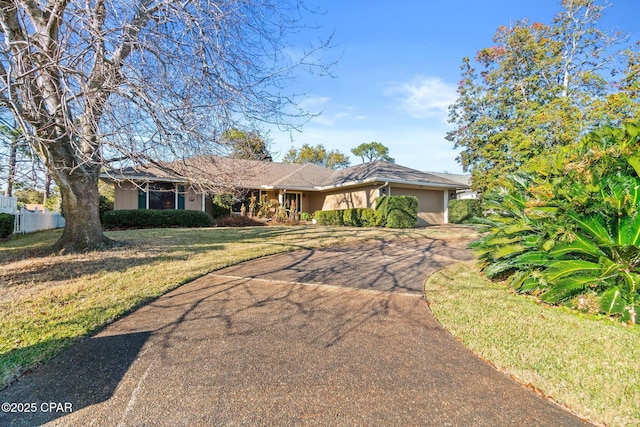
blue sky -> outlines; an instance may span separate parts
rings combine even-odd
[[[377,141],[386,145],[397,163],[420,170],[461,173],[462,169],[455,159],[457,153],[444,137],[451,128],[446,122],[447,106],[455,100],[457,83],[460,79],[460,67],[463,56],[473,57],[478,50],[493,45],[492,38],[498,27],[525,18],[533,22],[551,23],[554,15],[561,10],[559,0],[491,0],[483,1],[461,0],[435,1],[397,0],[392,2],[377,0],[314,0],[305,2],[311,7],[317,7],[326,12],[311,18],[322,27],[314,36],[318,37],[335,32],[333,41],[335,46],[329,54],[341,58],[333,70],[334,78],[300,74],[291,89],[303,94],[302,102],[309,110],[323,113],[304,126],[302,132],[293,134],[271,131],[272,150],[280,161],[290,147],[300,147],[303,143],[322,144],[329,149],[337,149],[351,157],[352,165],[362,162],[350,153],[351,148],[365,142]],[[602,21],[607,29],[629,33],[634,41],[640,39],[637,22],[640,6],[639,0],[614,0]],[[301,40],[300,50],[310,41]]]

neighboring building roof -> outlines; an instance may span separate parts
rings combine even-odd
[[[471,174],[454,174],[450,173],[432,172],[425,172],[434,175],[451,180],[458,183],[462,184],[470,188],[471,180]]]
[[[318,191],[376,182],[426,186],[452,189],[467,188],[468,185],[436,174],[423,172],[395,164],[382,161],[365,163],[340,170],[334,170],[311,164],[301,164],[270,162],[210,156],[191,158],[181,162],[166,163],[165,167],[153,166],[130,168],[102,173],[102,177],[116,180],[143,180],[152,181],[193,182],[210,181],[223,183],[229,187],[302,190],[314,190]]]

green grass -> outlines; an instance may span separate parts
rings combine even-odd
[[[608,319],[586,315],[560,308],[546,306],[529,297],[517,295],[508,289],[485,279],[477,269],[474,262],[448,267],[427,279],[425,290],[432,311],[441,324],[470,349],[522,383],[533,386],[557,402],[570,408],[576,413],[596,422],[612,426],[640,426],[640,326],[628,326]]]
[[[257,227],[251,228],[165,229],[108,232],[106,236],[119,241],[127,241],[128,245],[107,251],[59,256],[47,254],[46,249],[60,237],[60,231],[51,231],[22,236],[0,243],[0,390],[23,372],[49,359],[77,340],[98,330],[107,324],[164,293],[209,272],[246,260],[280,252],[372,239],[391,239],[414,236],[445,236],[452,231],[446,228],[400,231],[396,230],[337,227]]]

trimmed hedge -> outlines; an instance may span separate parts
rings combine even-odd
[[[15,220],[15,216],[11,214],[0,213],[0,238],[4,238],[9,236],[13,233],[14,229]]]
[[[344,210],[329,210],[327,211],[317,211],[314,213],[314,217],[320,225],[344,225]]]
[[[314,213],[314,217],[320,225],[341,225],[359,227],[377,227],[381,225],[382,219],[382,215],[373,209],[369,208],[349,208],[351,209],[323,211],[317,211]]]
[[[389,228],[414,228],[417,226],[418,206],[418,199],[414,196],[384,196],[377,199],[376,210],[382,214],[385,226]]]
[[[374,209],[366,208],[362,208],[360,218],[363,227],[379,227],[383,226],[383,217],[382,213]]]
[[[343,224],[347,226],[362,227],[361,217],[360,219],[361,213],[357,209],[353,208],[343,210]]]
[[[449,201],[448,210],[449,223],[462,224],[473,222],[473,218],[478,218],[482,217],[482,212],[481,201],[477,199],[454,199]]]
[[[185,227],[211,227],[213,224],[212,218],[206,213],[201,211],[185,210],[153,210],[140,209],[136,210],[117,210],[105,212],[101,217],[102,224],[105,229],[131,229],[154,228]]]

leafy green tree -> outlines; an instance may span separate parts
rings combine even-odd
[[[350,166],[350,161],[349,157],[337,150],[332,150],[327,153],[325,164],[325,167],[336,170],[346,168]]]
[[[593,0],[563,0],[563,10],[555,17],[552,26],[522,21],[508,27],[500,27],[494,37],[495,46],[478,51],[474,63],[468,58],[463,59],[457,101],[450,107],[449,120],[455,127],[446,137],[462,152],[458,159],[464,168],[471,171],[473,185],[481,191],[499,183],[501,178],[518,170],[537,157],[546,154],[550,148],[573,144],[597,125],[604,123],[620,123],[635,116],[638,110],[637,100],[630,96],[612,96],[617,93],[630,92],[633,84],[623,85],[621,81],[611,81],[608,73],[616,69],[615,56],[607,55],[619,37],[609,35],[599,28],[599,22],[604,6],[597,5]],[[633,80],[634,53],[631,53],[623,78]]]
[[[283,159],[284,163],[314,164],[326,167],[332,169],[342,169],[348,167],[350,163],[349,157],[337,150],[327,151],[323,144],[319,144],[314,146],[304,143],[299,149],[293,148],[295,147],[290,148]]]
[[[232,128],[224,132],[222,136],[222,143],[231,147],[231,157],[236,158],[243,159],[267,161],[272,161],[272,157],[268,150],[267,143],[257,131],[250,131],[248,132],[242,131],[236,128]]]
[[[381,160],[392,163],[395,163],[395,160],[389,156],[389,148],[382,144],[383,143],[372,141],[374,142],[360,144],[360,145],[352,149],[351,152],[355,155],[361,157],[363,163],[367,162],[371,162],[377,160]]]

